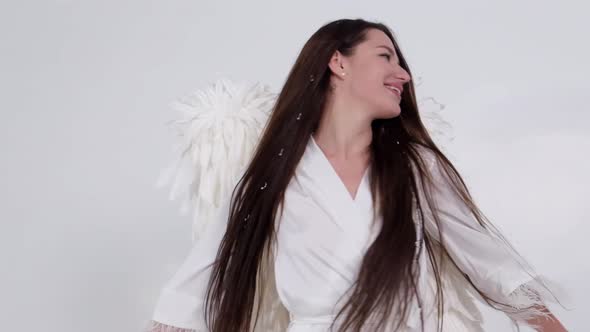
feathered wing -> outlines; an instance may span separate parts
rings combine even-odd
[[[257,143],[277,98],[267,87],[260,84],[236,83],[222,78],[205,89],[196,91],[176,101],[172,106],[182,114],[179,119],[171,122],[171,127],[177,131],[181,141],[175,148],[177,156],[173,163],[161,173],[157,187],[171,186],[170,199],[182,199],[181,213],[191,212],[193,220],[192,238],[194,243],[190,253],[180,268],[162,289],[148,332],[164,332],[206,331],[203,304],[212,263],[225,230],[232,191],[249,163]],[[283,315],[270,295],[265,295],[263,302],[269,312],[264,323],[268,326],[284,323]]]
[[[206,89],[196,91],[176,101],[173,105],[181,114],[181,118],[170,123],[181,139],[181,143],[176,147],[178,156],[174,163],[163,171],[158,182],[158,186],[171,185],[170,200],[182,199],[181,213],[192,212],[193,220],[192,240],[197,240],[210,221],[218,219],[222,202],[228,198],[249,161],[276,100],[276,94],[270,92],[269,88],[260,84],[236,83],[221,78]]]
[[[433,97],[425,97],[423,98],[417,98],[417,103],[421,119],[428,132],[439,148],[443,151],[447,151],[447,145],[451,143],[454,139],[453,133],[453,129],[449,122],[447,122],[441,114],[446,106],[438,101]],[[423,83],[422,77],[417,77],[414,83],[416,88],[420,87]]]

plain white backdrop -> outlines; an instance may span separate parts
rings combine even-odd
[[[266,83],[278,92],[302,45],[319,26],[337,18],[362,18],[381,21],[392,28],[415,77],[423,78],[417,96],[432,97],[446,105],[443,115],[452,125],[455,139],[447,149],[484,212],[540,271],[562,284],[571,294],[570,311],[552,308],[570,331],[587,331],[590,324],[588,299],[590,190],[590,114],[587,106],[590,48],[585,40],[590,27],[587,19],[588,5],[581,1],[317,1],[77,1],[1,1],[0,28],[1,151],[0,184],[3,255],[0,327],[7,331],[86,332],[142,331],[150,317],[160,289],[184,258],[190,248],[190,217],[178,215],[179,203],[167,201],[167,191],[153,188],[161,169],[171,161],[174,137],[164,124],[177,116],[169,107],[170,102],[221,77]],[[490,331],[509,331],[506,319],[502,314],[484,309]]]

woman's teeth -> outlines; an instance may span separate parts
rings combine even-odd
[[[392,91],[393,92],[394,92],[399,96],[401,96],[401,94],[400,90],[395,87],[387,85],[385,86]]]

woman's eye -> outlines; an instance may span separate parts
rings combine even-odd
[[[390,54],[381,54],[381,56],[383,56],[387,58],[387,60],[390,60],[391,56]]]

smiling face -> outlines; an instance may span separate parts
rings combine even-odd
[[[392,42],[384,32],[376,29],[369,29],[366,35],[366,40],[356,46],[353,54],[347,58],[337,51],[332,58],[329,65],[334,74],[333,83],[340,96],[345,98],[350,105],[363,112],[372,119],[383,118],[392,118],[398,116],[401,111],[400,107],[401,95],[405,83],[409,82],[411,76],[398,64],[399,60]]]

